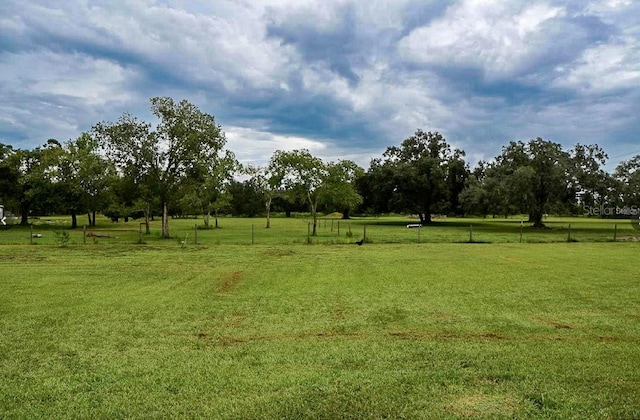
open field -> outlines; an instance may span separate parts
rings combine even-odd
[[[0,418],[125,418],[129,417],[316,418],[444,418],[471,417],[640,418],[640,268],[638,243],[501,243],[483,244],[441,243],[387,244],[343,245],[302,246],[295,243],[217,246],[212,238],[203,245],[182,247],[175,241],[146,240],[147,245],[133,245],[134,236],[114,245],[107,240],[65,247],[17,245],[0,245]],[[232,230],[234,221],[225,219],[214,235]]]
[[[68,245],[91,244],[138,243],[166,247],[198,245],[293,244],[350,244],[366,236],[367,242],[376,244],[391,243],[458,243],[471,241],[489,243],[540,243],[575,241],[586,242],[635,241],[640,241],[640,231],[633,229],[629,220],[623,219],[614,220],[580,217],[569,218],[551,217],[545,220],[548,229],[535,229],[525,223],[521,225],[524,216],[498,219],[466,218],[452,218],[436,219],[432,225],[417,229],[408,229],[406,224],[417,223],[416,219],[405,217],[368,217],[345,220],[328,217],[320,219],[318,225],[318,235],[314,237],[307,236],[311,219],[307,217],[283,218],[273,218],[271,229],[264,229],[265,222],[264,218],[220,218],[220,229],[203,230],[203,219],[171,219],[170,232],[175,240],[160,240],[160,220],[151,222],[151,235],[139,234],[141,220],[113,223],[106,218],[98,218],[98,227],[87,229],[85,239],[82,227],[70,230],[70,217],[57,217],[33,219],[33,232],[29,227],[11,226],[7,229],[0,229],[0,245],[37,244],[56,245],[56,231],[65,231],[70,235]],[[30,240],[31,232],[42,237]],[[200,226],[196,233],[195,226]]]

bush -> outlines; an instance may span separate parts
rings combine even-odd
[[[59,247],[65,247],[68,243],[70,239],[70,236],[68,232],[60,230],[61,231],[55,231],[55,240]]]

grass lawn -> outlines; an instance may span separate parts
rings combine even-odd
[[[552,217],[545,219],[547,229],[538,229],[521,222],[524,216],[498,219],[466,218],[435,219],[433,224],[419,229],[408,229],[407,225],[418,221],[405,217],[366,217],[349,220],[327,217],[318,220],[317,236],[308,236],[311,219],[307,217],[273,218],[271,229],[264,229],[265,218],[240,218],[224,217],[220,219],[220,228],[203,230],[203,219],[170,219],[170,232],[175,240],[164,240],[160,238],[160,220],[151,222],[151,235],[139,234],[141,220],[115,223],[104,217],[98,219],[98,227],[87,229],[85,238],[82,227],[74,230],[70,229],[70,218],[58,216],[31,220],[33,227],[11,226],[0,230],[0,245],[38,244],[56,245],[56,232],[66,232],[69,236],[69,245],[95,244],[99,245],[120,243],[129,244],[140,243],[163,247],[182,247],[182,241],[187,245],[231,245],[261,244],[265,245],[288,244],[351,244],[366,236],[368,243],[382,244],[400,243],[407,244],[430,243],[458,243],[471,241],[489,243],[542,243],[575,241],[584,242],[636,241],[640,240],[640,231],[634,230],[629,220],[623,219],[614,220],[580,217]],[[31,239],[32,234],[40,237]]]
[[[52,245],[0,245],[0,418],[155,418],[199,417],[206,418],[394,418],[537,417],[564,418],[640,418],[640,268],[638,243],[503,243],[481,244],[447,243],[388,244],[375,242],[361,247],[344,244],[305,246],[292,243],[220,246],[208,239],[203,245],[182,247],[175,241],[147,240],[147,245],[102,241],[59,248]],[[220,233],[234,229],[225,221]]]

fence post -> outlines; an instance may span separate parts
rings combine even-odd
[[[197,233],[198,229],[197,228],[197,224],[195,224],[194,229],[194,244],[197,245],[198,243]]]
[[[571,242],[571,224],[569,224],[568,227],[568,236],[567,241],[570,242]]]
[[[472,225],[470,225],[469,230],[469,241],[470,243],[473,242],[473,236]]]
[[[86,225],[83,225],[83,244],[86,244]]]
[[[251,244],[254,245],[255,243],[255,235],[254,224],[252,224],[251,227]]]
[[[523,229],[524,223],[521,219],[520,234],[520,243],[522,243],[523,239]]]
[[[30,224],[30,244],[33,244],[33,224]]]
[[[614,232],[613,241],[616,242],[617,240],[617,224],[614,224]]]
[[[418,243],[421,243],[421,225],[420,225],[417,230],[418,232]]]
[[[338,221],[337,224],[337,235],[340,236],[340,221]]]

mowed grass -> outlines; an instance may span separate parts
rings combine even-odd
[[[630,221],[581,217],[550,217],[545,220],[547,228],[539,229],[522,222],[525,216],[505,218],[449,218],[435,219],[433,224],[419,228],[409,229],[406,225],[416,223],[416,219],[401,216],[389,217],[365,217],[342,221],[337,217],[324,217],[318,220],[317,236],[309,236],[311,219],[303,216],[291,218],[276,217],[272,219],[271,228],[265,230],[265,218],[243,218],[221,217],[219,223],[219,228],[203,229],[203,219],[172,219],[169,226],[173,240],[160,239],[160,220],[151,222],[151,234],[139,234],[140,220],[115,223],[104,217],[98,217],[98,227],[70,229],[70,217],[56,216],[31,220],[33,227],[11,226],[0,229],[0,245],[19,245],[23,244],[56,245],[56,232],[66,232],[69,236],[68,245],[142,244],[165,247],[267,244],[351,244],[366,237],[367,243],[386,244],[453,243],[473,242],[492,243],[545,243],[575,241],[584,242],[640,241],[640,231],[633,229]],[[32,234],[40,237],[30,238]]]
[[[542,417],[557,418],[640,418],[640,267],[637,258],[640,247],[637,243],[462,244],[268,245],[244,246],[239,245],[178,247],[100,243],[59,248],[52,246],[0,246],[0,417],[7,418],[458,418]]]

